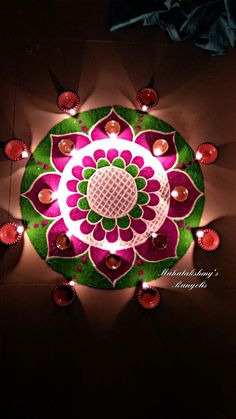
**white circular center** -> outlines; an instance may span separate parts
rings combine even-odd
[[[111,218],[119,218],[127,215],[137,202],[137,187],[133,177],[123,169],[117,167],[111,166],[102,168],[96,171],[94,175],[90,178],[87,193],[87,198],[91,209],[104,217]]]
[[[89,245],[108,250],[116,250],[129,248],[141,244],[154,232],[158,230],[165,220],[168,213],[170,200],[170,189],[167,175],[160,161],[147,150],[139,144],[121,139],[103,139],[105,140],[94,141],[80,150],[76,150],[73,156],[64,168],[59,185],[58,192],[58,199],[61,215],[70,233]],[[71,219],[70,214],[72,208],[67,205],[67,198],[73,194],[67,187],[67,182],[75,178],[72,173],[73,167],[78,165],[83,166],[82,160],[86,156],[92,156],[97,149],[102,149],[107,153],[109,149],[115,148],[120,153],[125,150],[129,150],[133,157],[138,156],[142,156],[144,160],[144,167],[150,166],[154,171],[153,179],[157,180],[160,184],[160,188],[157,193],[159,197],[159,204],[150,207],[155,211],[156,215],[154,219],[145,221],[147,228],[145,234],[140,234],[133,230],[133,238],[129,241],[123,241],[119,235],[118,240],[111,244],[105,237],[100,242],[93,237],[93,232],[87,234],[83,234],[80,229],[80,225],[85,220],[81,219],[75,221]],[[131,210],[137,201],[137,191],[136,184],[134,189],[134,180],[129,173],[114,166],[108,166],[96,170],[96,171],[89,181],[87,198],[90,205],[93,210],[107,218],[113,218],[116,220]],[[103,186],[105,172],[108,176],[107,189],[109,186],[110,201],[107,208],[105,203],[100,207],[104,198],[108,201],[108,193]],[[91,187],[93,181],[98,193],[98,198],[95,202],[95,193]],[[120,192],[118,188],[121,181],[121,172],[123,172],[124,180],[123,178]],[[128,191],[130,201],[128,201],[126,194]],[[115,203],[117,196],[119,199],[119,204]],[[131,197],[130,191],[135,191]],[[124,198],[123,204],[121,209],[121,202]],[[105,194],[102,197],[102,189]],[[117,179],[118,173],[120,178]]]

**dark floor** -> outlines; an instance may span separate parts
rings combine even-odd
[[[106,105],[118,104],[134,108],[135,92],[152,78],[161,98],[158,108],[151,113],[171,123],[194,148],[200,143],[209,139],[220,147],[221,155],[216,165],[203,168],[206,191],[206,202],[202,222],[203,226],[210,224],[219,231],[222,237],[222,245],[216,253],[206,254],[193,246],[177,266],[179,270],[195,267],[211,270],[217,269],[219,276],[209,282],[207,288],[193,291],[177,290],[169,278],[161,278],[158,282],[161,289],[162,303],[157,311],[143,312],[133,299],[134,290],[104,291],[77,286],[80,300],[67,310],[56,308],[51,301],[51,288],[61,278],[41,260],[25,235],[24,241],[6,250],[1,247],[0,310],[0,373],[2,385],[2,415],[4,419],[64,418],[77,417],[83,419],[105,418],[146,419],[186,418],[191,419],[232,419],[236,417],[235,400],[235,328],[236,278],[234,241],[236,221],[236,205],[234,193],[236,182],[236,118],[236,51],[232,50],[224,57],[211,57],[188,42],[173,44],[164,32],[155,28],[142,28],[137,25],[112,34],[108,32],[109,22],[108,1],[82,1],[69,3],[52,0],[47,5],[34,1],[14,6],[6,3],[1,7],[0,46],[1,58],[0,75],[1,101],[0,140],[5,141],[13,135],[23,139],[33,150],[50,128],[65,117],[56,108],[55,76],[65,88],[79,89],[83,110]],[[11,164],[1,153],[0,212],[1,222],[11,219],[20,219],[19,194],[25,162]]]

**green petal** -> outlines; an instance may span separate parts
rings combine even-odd
[[[93,168],[87,168],[83,170],[82,174],[85,179],[89,179],[93,174],[96,170]]]
[[[96,211],[91,210],[88,215],[88,221],[93,224],[95,224],[99,221],[101,220],[102,216],[95,212]]]
[[[108,160],[104,159],[99,159],[97,163],[97,168],[101,168],[103,167],[110,166],[110,164]]]
[[[86,210],[90,209],[90,207],[88,201],[86,197],[82,197],[84,198],[80,198],[78,202],[78,207],[82,210]]]
[[[128,213],[134,218],[139,218],[141,217],[143,212],[142,211],[141,207],[139,205],[135,205],[131,211]]]
[[[79,181],[78,187],[78,191],[84,195],[88,194],[87,193],[88,181],[81,181],[80,183]]]
[[[129,227],[130,223],[130,218],[128,216],[124,216],[124,217],[119,218],[117,221],[118,226],[122,229],[127,229],[125,228]]]
[[[123,159],[121,158],[115,158],[112,163],[112,165],[123,169],[125,168],[125,163]]]
[[[114,229],[115,225],[115,221],[114,219],[104,218],[103,217],[102,224],[102,225],[105,230],[110,231]]]
[[[131,176],[136,177],[138,175],[139,171],[139,170],[138,166],[134,164],[131,164],[127,166],[126,169],[126,170]]]
[[[138,192],[138,200],[137,202],[142,205],[146,204],[149,200],[149,195],[147,193],[143,192]]]
[[[138,190],[144,189],[146,187],[147,183],[145,179],[141,177],[136,178],[135,180],[137,187]]]

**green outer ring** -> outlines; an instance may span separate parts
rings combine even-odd
[[[33,182],[40,174],[55,171],[50,162],[50,147],[51,145],[50,134],[61,135],[70,132],[83,132],[82,127],[87,126],[89,130],[98,120],[103,118],[109,114],[111,107],[104,107],[80,113],[78,118],[83,122],[79,125],[76,118],[71,117],[64,120],[53,127],[37,147],[31,157],[26,167],[22,181],[21,189],[21,193],[26,192]],[[140,266],[135,263],[132,269],[121,279],[116,284],[116,289],[131,287],[135,286],[140,277],[138,271],[143,270],[144,274],[141,276],[146,282],[160,277],[163,270],[174,266],[177,262],[187,251],[193,240],[192,232],[178,226],[180,234],[179,242],[177,251],[178,259],[171,259],[161,262],[153,263],[145,262]],[[77,282],[91,287],[107,289],[113,289],[112,285],[107,279],[94,269],[88,256],[86,263],[82,263],[82,256],[71,259],[53,258],[47,261],[48,265],[53,269],[68,279],[76,275]],[[21,196],[20,201],[22,218],[28,226],[27,233],[35,249],[42,259],[46,259],[47,250],[46,235],[47,230],[54,220],[47,219],[48,225],[43,227],[40,223],[46,219],[36,212],[29,201],[25,198]],[[150,129],[166,132],[171,132],[175,131],[172,127],[165,122],[149,114],[143,115],[142,130],[146,130]],[[192,150],[180,134],[176,132],[176,145],[179,155],[178,163],[183,163],[194,159],[194,154]],[[185,219],[185,224],[194,228],[198,227],[201,219],[204,205],[204,195],[202,195],[197,201],[194,209],[188,218]],[[119,106],[114,106],[115,111],[131,125],[133,129],[137,126],[139,117],[141,112]],[[204,186],[202,172],[199,164],[196,162],[184,170],[192,179],[200,191],[204,193]],[[44,165],[49,165],[48,170],[43,168]],[[33,228],[34,224],[39,224],[38,228]],[[78,273],[78,267],[82,267],[82,271]],[[39,166],[38,162],[44,163]]]

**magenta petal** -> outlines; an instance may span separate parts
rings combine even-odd
[[[101,225],[101,223],[97,224],[94,230],[93,235],[94,239],[98,241],[102,241],[103,240],[105,236],[105,232]]]
[[[93,155],[95,160],[96,161],[97,161],[101,158],[104,158],[105,156],[105,151],[101,149],[97,150],[96,150]]]
[[[145,189],[143,189],[147,192],[155,192],[159,190],[160,188],[160,184],[158,180],[152,179],[147,181],[147,185]]]
[[[82,160],[83,165],[86,167],[91,167],[96,168],[96,165],[94,160],[89,156],[85,156]]]
[[[202,193],[196,188],[189,176],[183,172],[175,170],[168,173],[168,176],[171,193],[175,187],[180,185],[186,187],[188,191],[188,197],[186,201],[182,202],[178,202],[171,196],[169,211],[168,216],[175,218],[182,218],[188,216],[192,211],[195,205],[196,201]]]
[[[58,135],[51,135],[52,145],[51,156],[52,154],[52,162],[56,169],[57,169],[61,172],[63,171],[65,166],[71,158],[71,156],[67,156],[60,152],[59,148],[58,147],[59,142],[63,139],[69,138],[73,141],[75,145],[75,149],[78,150],[84,147],[90,143],[89,139],[86,135],[77,133],[70,133],[72,134]]]
[[[139,172],[139,176],[143,177],[147,179],[151,178],[152,176],[153,178],[154,173],[155,173],[152,167],[145,167]]]
[[[51,189],[53,192],[57,192],[59,183],[62,176],[54,173],[47,173],[37,178],[34,182],[30,190],[23,195],[28,198],[31,202],[35,209],[41,214],[47,217],[52,218],[58,217],[61,213],[60,212],[57,199],[50,204],[43,204],[39,201],[38,196],[39,193],[42,189],[47,188]]]
[[[77,192],[77,188],[78,182],[77,180],[72,180],[68,181],[66,185],[67,185],[67,189],[72,192]]]
[[[132,154],[129,150],[125,150],[123,151],[122,151],[120,155],[124,160],[126,164],[126,165],[130,165],[129,164],[132,158]]]
[[[178,229],[175,223],[171,220],[167,218],[159,230],[156,231],[156,233],[166,236],[168,243],[166,249],[160,249],[156,248],[153,244],[152,237],[149,237],[143,244],[136,246],[136,250],[141,258],[148,261],[155,262],[169,258],[173,258],[177,257],[177,247],[178,243],[179,233]]]
[[[110,162],[111,163],[117,156],[118,158],[118,151],[115,149],[112,149],[108,150],[107,154],[107,158]]]
[[[146,231],[147,227],[145,222],[144,222],[140,219],[135,219],[131,218],[131,226],[138,234],[142,234]]]
[[[130,141],[134,140],[133,139],[133,133],[128,123],[123,119],[114,111],[112,110],[110,114],[104,118],[97,122],[91,131],[91,137],[93,141],[105,139],[109,137],[105,131],[105,126],[107,122],[113,120],[117,121],[120,125],[120,134],[116,137],[118,138]]]
[[[80,219],[85,219],[89,211],[84,211],[79,209],[79,208],[75,208],[70,211],[70,217],[73,221],[82,220]]]
[[[72,194],[74,195],[70,195],[67,199],[66,202],[69,207],[73,207],[77,206],[77,203],[80,197],[81,199],[82,195],[78,194]]]
[[[133,237],[133,232],[131,228],[127,228],[129,229],[120,229],[120,236],[122,240],[126,242],[130,241]]]
[[[73,257],[78,256],[82,254],[87,250],[89,246],[88,245],[77,238],[73,236],[70,237],[70,243],[71,243],[69,248],[64,250],[61,250],[56,247],[56,239],[59,234],[66,233],[68,230],[62,218],[53,223],[49,228],[47,232],[48,252],[48,257]]]
[[[167,141],[169,145],[169,147],[166,153],[162,156],[157,157],[162,164],[165,170],[169,169],[175,165],[177,160],[177,151],[175,143],[175,132],[166,133],[158,131],[144,131],[137,136],[135,141],[152,152],[152,148],[155,141],[159,139],[163,139]]]
[[[83,180],[83,176],[82,173],[84,168],[81,166],[75,166],[74,168],[73,166],[72,172],[73,176],[80,180]]]
[[[116,226],[112,231],[106,233],[106,238],[108,242],[113,243],[117,241],[118,237],[118,230]]]
[[[150,206],[142,206],[143,214],[142,218],[146,219],[147,220],[153,220],[155,218],[156,214],[156,212],[151,208],[148,207]]]
[[[95,227],[95,225],[93,224],[88,223],[86,219],[85,221],[82,222],[80,226],[80,229],[83,234],[90,234],[93,230]]]
[[[159,196],[154,193],[150,193],[149,196],[150,199],[148,203],[149,206],[154,206],[158,205],[159,201]]]
[[[139,168],[143,168],[142,167],[144,164],[144,160],[141,156],[137,156],[132,160],[132,164],[136,164]]]
[[[134,252],[132,248],[127,249],[118,251],[116,253],[121,259],[121,264],[119,268],[114,270],[107,267],[105,263],[107,257],[110,253],[109,251],[105,250],[95,247],[91,246],[90,251],[90,257],[96,269],[110,281],[114,286],[118,279],[124,276],[132,267],[134,263],[135,257]]]

